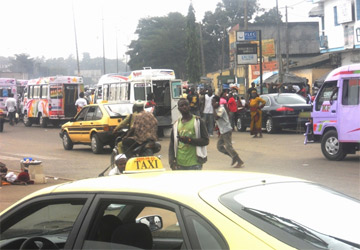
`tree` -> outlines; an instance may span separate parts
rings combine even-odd
[[[205,13],[203,20],[204,31],[203,36],[205,60],[206,68],[209,73],[220,69],[229,67],[229,40],[228,33],[229,29],[239,24],[240,29],[244,29],[245,15],[245,0],[221,0],[223,1],[218,3],[214,13],[209,11]],[[260,10],[257,0],[247,0],[247,19],[251,20],[252,16]]]
[[[129,52],[127,53],[130,57],[128,64],[132,70],[142,69],[143,67],[162,68],[170,68],[174,70],[178,78],[184,78],[186,69],[185,68],[186,53],[185,48],[185,42],[186,36],[185,32],[186,26],[186,18],[181,14],[176,12],[174,13],[169,13],[168,16],[160,17],[154,17],[141,19],[138,24],[136,32],[135,32],[138,36],[137,40],[132,41],[129,46]]]
[[[31,56],[30,55],[23,53],[21,54],[15,54],[15,58],[11,58],[10,63],[11,61],[11,66],[10,68],[12,72],[26,73],[27,74],[30,76],[33,75],[34,69],[34,59],[29,57]]]
[[[259,16],[256,16],[254,20],[254,23],[273,24],[277,24],[278,20],[281,24],[282,20],[282,16],[279,12],[279,15],[278,15],[276,7],[275,7],[266,12]]]
[[[191,83],[196,83],[200,82],[201,70],[200,49],[199,36],[198,38],[199,31],[196,24],[195,19],[194,7],[190,4],[187,17],[187,21],[186,34],[187,34],[186,41],[186,45],[187,55],[186,64],[188,79]]]

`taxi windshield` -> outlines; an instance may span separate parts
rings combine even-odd
[[[329,236],[331,240],[336,239],[342,242],[346,242],[353,246],[360,247],[360,242],[359,238],[360,232],[359,226],[360,220],[360,202],[356,200],[318,185],[300,182],[293,183],[278,183],[252,187],[234,191],[224,195],[219,199],[224,205],[240,216],[246,218],[256,217],[261,219],[261,221],[270,223],[282,229],[290,227],[295,230],[290,230],[297,236],[306,234],[307,239],[311,234],[314,239],[322,235]]]

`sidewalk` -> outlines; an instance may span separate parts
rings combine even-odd
[[[47,183],[43,184],[39,184],[19,185],[5,185],[0,187],[0,212],[27,195],[32,193],[43,188],[66,182],[71,180],[59,179],[55,180],[53,177],[47,176],[46,177]],[[17,174],[20,172],[9,169],[8,172],[13,172]]]

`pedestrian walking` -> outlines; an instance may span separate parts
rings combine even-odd
[[[79,96],[80,97],[76,100],[75,105],[77,109],[77,112],[80,112],[81,109],[88,104],[86,99],[84,97],[84,92],[80,92]]]
[[[237,103],[232,93],[229,93],[229,99],[227,104],[229,112],[229,118],[231,126],[234,132],[235,122],[235,113],[237,112],[238,108]]]
[[[219,138],[217,144],[217,148],[220,152],[225,154],[231,157],[232,161],[231,165],[235,168],[239,168],[244,167],[244,162],[240,158],[237,152],[233,149],[232,142],[232,128],[229,119],[228,115],[224,107],[220,105],[220,96],[214,96],[212,100],[213,110],[213,114],[220,133]]]
[[[204,121],[206,125],[207,131],[209,135],[209,136],[213,136],[214,126],[214,120],[212,102],[212,98],[214,97],[212,89],[208,89],[204,99],[205,99],[204,103],[203,116]]]
[[[6,99],[5,104],[6,109],[8,112],[9,123],[12,127],[14,125],[15,119],[17,108],[17,102],[15,98],[13,97],[14,95],[13,93],[9,93],[9,98]]]
[[[199,96],[197,92],[196,92],[194,87],[192,87],[188,95],[187,94],[187,99],[190,105],[190,112],[195,115],[200,116],[200,109]]]
[[[261,109],[265,106],[266,102],[266,101],[258,96],[257,91],[254,91],[251,93],[252,97],[249,102],[250,112],[251,117],[250,130],[250,134],[253,135],[253,138],[257,138],[259,133],[259,138],[262,138],[262,111]]]
[[[182,97],[178,102],[178,109],[182,115],[174,124],[171,134],[169,150],[169,164],[172,170],[201,170],[203,165],[207,160],[207,151],[206,147],[209,143],[208,133],[204,123],[200,117],[193,115],[190,111],[190,106],[188,100]]]

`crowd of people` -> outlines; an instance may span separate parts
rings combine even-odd
[[[250,127],[250,134],[254,138],[262,138],[262,109],[265,105],[266,101],[259,96],[254,83],[246,92],[246,102],[244,97],[239,95],[237,88],[226,89],[218,95],[214,95],[212,88],[205,88],[198,91],[193,87],[186,90],[183,96],[178,102],[178,109],[181,116],[173,125],[170,138],[169,153],[169,165],[172,170],[201,170],[204,164],[207,160],[207,151],[206,147],[210,142],[209,137],[213,137],[215,132],[218,136],[217,145],[217,150],[231,158],[231,166],[235,168],[243,168],[244,164],[239,155],[234,149],[232,143],[232,133],[235,129],[236,124],[235,119],[239,108],[247,107],[250,111],[251,120]],[[122,173],[126,159],[131,157],[130,149],[138,146],[147,141],[157,141],[157,121],[154,115],[156,111],[156,105],[153,94],[149,92],[147,102],[136,102],[133,107],[133,113],[129,115],[114,129],[114,133],[125,127],[129,128],[127,134],[117,146],[119,154],[115,159],[115,163],[118,169],[110,173]],[[81,93],[76,105],[80,106],[85,103],[84,93]],[[305,96],[307,90],[299,89],[298,94]],[[146,109],[151,108],[150,112]]]

